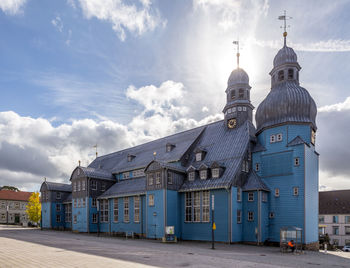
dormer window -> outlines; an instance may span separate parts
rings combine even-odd
[[[204,170],[200,170],[200,179],[204,180],[207,179],[207,170],[206,169]]]
[[[244,97],[244,90],[245,89],[241,88],[239,90],[239,99],[243,99]]]
[[[149,174],[148,177],[148,185],[150,186],[154,184],[154,181],[153,174]]]
[[[197,162],[202,161],[202,154],[203,153],[200,152],[196,153],[195,157],[196,155],[196,160]]]
[[[195,179],[195,171],[192,171],[188,173],[188,180],[190,181],[194,181]]]
[[[220,174],[220,172],[219,168],[213,168],[212,171],[212,177],[215,178],[219,178]]]
[[[175,145],[170,143],[167,143],[166,146],[166,152],[168,152],[172,151],[175,147]]]
[[[231,98],[232,100],[236,99],[236,92],[237,91],[233,90],[231,92]]]
[[[278,81],[283,81],[284,79],[284,71],[282,70],[281,69],[278,73]]]
[[[127,159],[128,162],[130,162],[137,156],[129,154],[128,154]]]
[[[294,75],[294,70],[292,69],[288,69],[288,78],[289,80],[293,79]]]

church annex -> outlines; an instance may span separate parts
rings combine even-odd
[[[230,74],[226,90],[226,104],[223,109],[224,116],[223,120],[146,143],[135,147],[98,157],[87,167],[77,166],[72,173],[69,184],[54,183],[45,181],[41,186],[42,204],[42,227],[47,228],[68,229],[79,232],[128,233],[132,232],[146,238],[164,238],[166,226],[174,226],[175,234],[178,239],[210,241],[212,224],[211,209],[212,195],[215,199],[215,240],[232,243],[239,242],[261,243],[265,241],[280,242],[280,228],[287,226],[296,226],[303,230],[303,243],[311,248],[318,246],[318,154],[315,150],[316,117],[317,109],[316,104],[306,89],[300,86],[299,77],[300,66],[297,60],[297,56],[293,49],[287,46],[285,33],[283,46],[274,58],[271,73],[271,90],[256,111],[256,126],[252,124],[253,108],[250,99],[251,88],[248,75],[243,69],[238,67]]]

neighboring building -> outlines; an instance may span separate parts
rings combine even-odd
[[[338,190],[336,191],[327,191],[319,192],[319,234],[322,235],[328,234],[330,239],[330,243],[339,246],[350,245],[350,190]]]
[[[26,207],[28,203],[28,200],[32,192],[25,192],[19,191],[19,192],[8,190],[0,190],[0,224],[18,224],[27,225],[29,220],[26,211]]]
[[[265,241],[280,242],[280,228],[287,226],[295,226],[303,229],[303,243],[312,248],[318,248],[318,154],[315,150],[316,115],[317,107],[307,90],[299,86],[299,72],[301,68],[297,61],[297,54],[284,43],[274,59],[271,74],[271,91],[257,109],[256,116],[257,128],[252,123],[253,106],[250,100],[249,76],[241,67],[233,70],[229,78],[226,93],[226,103],[223,109],[225,119],[137,146],[96,158],[88,167],[76,167],[71,174],[73,231],[114,233],[133,232],[149,238],[161,238],[165,236],[166,226],[174,226],[176,237],[186,240],[211,240],[212,219],[211,212],[212,197],[215,198],[215,240],[225,242],[236,242],[261,243]],[[52,221],[56,216],[43,217],[43,226],[54,227]],[[41,192],[52,192],[44,182]]]

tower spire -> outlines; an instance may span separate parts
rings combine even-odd
[[[286,41],[287,33],[286,29],[290,27],[290,25],[287,25],[286,21],[290,19],[292,19],[292,17],[286,15],[286,10],[284,10],[284,14],[278,17],[279,20],[283,20],[284,21],[283,26],[280,27],[284,29],[283,35],[284,39],[284,46],[286,46]]]
[[[237,51],[236,55],[237,59],[237,69],[239,69],[239,55],[240,57],[239,48],[239,40],[235,41],[232,42],[234,43],[232,44],[237,45]]]

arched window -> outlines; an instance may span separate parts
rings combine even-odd
[[[244,89],[240,88],[239,91],[239,97],[240,99],[244,98]]]
[[[294,75],[294,73],[293,69],[288,69],[288,78],[289,80],[293,79]]]
[[[282,70],[281,69],[278,73],[278,81],[283,81],[284,79],[284,71]]]
[[[233,90],[231,92],[231,99],[233,99],[233,101],[236,97],[236,92],[237,91]]]

